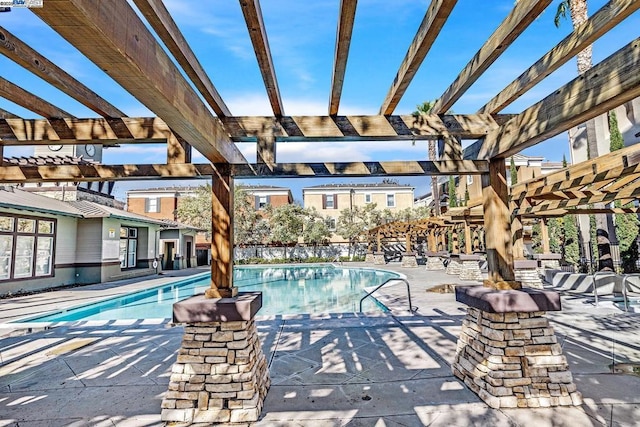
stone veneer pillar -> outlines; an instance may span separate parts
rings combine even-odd
[[[365,256],[365,262],[368,263],[372,264],[375,263],[374,255],[373,252],[367,252]]]
[[[560,311],[560,299],[558,293],[527,288],[520,290],[499,291],[479,286],[456,286],[456,300],[469,305],[458,341],[455,360],[452,366],[453,374],[460,379],[475,393],[492,408],[527,408],[561,406],[578,406],[582,404],[582,396],[576,389],[567,361],[557,340],[553,329],[544,315],[546,311]]]
[[[459,276],[462,269],[462,264],[460,260],[459,254],[450,254],[449,261],[445,272],[450,275],[454,275]]]
[[[243,424],[258,421],[270,383],[266,360],[261,348],[254,320],[255,314],[262,306],[262,295],[258,292],[238,293],[237,298],[207,299],[199,295],[175,304],[173,309],[174,323],[186,323],[183,339],[176,362],[173,366],[169,386],[162,403],[161,420],[167,422],[219,424]]]
[[[544,254],[534,254],[533,257],[538,263],[539,274],[543,276],[545,275],[545,269],[560,269],[560,261],[562,257],[560,254],[550,253],[546,253]]]
[[[386,264],[384,254],[384,252],[375,252],[373,256],[374,264],[375,265],[382,265]]]
[[[534,260],[514,260],[514,272],[515,280],[521,282],[522,285],[527,287],[539,289],[543,289],[543,285],[538,270],[538,262]]]
[[[418,267],[416,253],[414,252],[405,252],[407,253],[403,253],[401,264],[402,267]]]
[[[426,260],[426,270],[433,270],[431,271],[440,270],[446,270],[440,254],[436,252],[425,252]]]
[[[478,255],[472,255],[460,254],[459,257],[461,263],[461,267],[459,275],[459,280],[465,280],[469,281],[473,280],[478,281],[482,281],[483,279],[479,264],[482,258]]]

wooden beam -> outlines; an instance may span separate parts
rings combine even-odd
[[[276,142],[274,137],[259,137],[257,141],[257,163],[265,165],[270,168],[274,167],[276,163]]]
[[[230,116],[231,113],[211,81],[173,19],[161,0],[134,0],[135,4],[179,64],[204,98],[214,111],[218,117]]]
[[[580,25],[570,34],[517,78],[478,111],[481,112],[495,114],[502,110],[573,57],[621,22],[640,7],[640,2],[633,0],[611,0],[588,19]]]
[[[552,217],[562,217],[568,215],[614,214],[640,214],[640,208],[571,208],[569,209],[551,209],[523,215],[523,217],[539,218],[541,217],[545,218]]]
[[[173,130],[192,145],[211,162],[246,163],[245,159],[228,137],[221,125],[200,99],[130,5],[126,1],[86,2],[79,0],[53,0],[45,3],[44,7],[30,9],[38,16],[151,110],[164,120]]]
[[[114,181],[121,180],[164,179],[207,178],[214,174],[214,168],[209,164],[148,164],[136,165],[132,164],[122,165],[108,165],[92,164],[70,165],[34,166],[17,166],[9,165],[5,162],[5,166],[0,166],[0,182],[7,183],[70,182]]]
[[[107,119],[101,118],[83,119],[67,118],[54,121],[43,119],[0,119],[0,143],[7,145],[46,145],[52,142],[64,145],[73,145],[79,142],[91,141],[104,145],[109,145],[131,143],[161,143],[174,136],[165,122],[158,118],[134,118],[125,117],[117,119]]]
[[[432,109],[435,114],[444,113],[450,109],[453,105],[464,93],[511,44],[551,2],[551,0],[519,0],[510,13],[461,72],[455,80],[436,102]]]
[[[6,110],[0,108],[0,119],[19,119],[19,116],[16,115]]]
[[[336,42],[331,87],[331,91],[329,105],[329,115],[334,116],[338,113],[348,56],[352,34],[357,4],[357,0],[340,0],[340,8],[336,38]]]
[[[74,117],[69,113],[68,113],[45,100],[27,91],[2,77],[0,77],[0,96],[18,105],[43,117],[51,119],[57,119],[65,117]]]
[[[394,161],[382,162],[372,161],[370,162],[328,163],[277,163],[271,166],[263,164],[237,165],[232,165],[232,175],[237,178],[248,178],[255,177],[274,178],[297,177],[325,177],[342,176],[359,177],[382,176],[411,176],[434,175],[450,175],[455,173],[474,174],[484,174],[488,172],[488,162],[462,161]]]
[[[569,83],[515,117],[499,129],[491,131],[483,141],[477,142],[465,149],[464,158],[486,159],[496,157],[508,157],[614,108],[628,101],[640,96],[640,75],[637,71],[640,67],[640,39],[637,39]]]
[[[0,52],[7,57],[44,80],[61,91],[103,117],[118,118],[127,116],[125,114],[45,57],[23,42],[4,28],[0,26]]]
[[[380,115],[391,115],[397,106],[423,61],[436,39],[458,0],[434,0],[430,4],[414,38],[401,64],[385,99],[382,104],[380,111]]]
[[[316,139],[324,141],[331,140],[383,140],[394,139],[411,140],[436,139],[444,135],[454,135],[464,139],[473,139],[485,136],[493,129],[497,129],[513,117],[513,115],[503,115],[493,116],[484,114],[478,115],[446,115],[441,116],[435,115],[369,116],[302,116],[266,117],[253,116],[245,117],[228,117],[223,119],[224,126],[235,142],[252,142],[262,136],[269,137],[274,136],[280,140],[297,141],[304,141]]]
[[[284,115],[284,111],[270,50],[266,30],[264,24],[260,7],[259,0],[239,0],[253,46],[268,96],[274,115],[279,117]]]
[[[490,164],[490,172],[488,176],[483,176],[483,196],[484,202],[483,206],[485,225],[485,234],[489,279],[495,281],[514,280],[513,261],[513,255],[511,245],[512,240],[508,189],[506,181],[506,166],[503,159],[491,159]]]

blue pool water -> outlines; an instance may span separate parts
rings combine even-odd
[[[365,294],[364,288],[380,284],[399,275],[393,272],[354,268],[342,268],[331,265],[313,265],[315,266],[234,267],[234,283],[241,291],[263,291],[263,306],[258,315],[359,312],[359,301]],[[209,274],[192,278],[81,307],[27,320],[29,322],[39,322],[93,320],[151,319],[172,317],[172,304],[208,289],[210,281]],[[363,311],[379,311],[385,309],[369,297],[363,304]]]

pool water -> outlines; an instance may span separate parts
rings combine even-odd
[[[394,272],[357,268],[342,268],[331,265],[302,266],[234,267],[234,284],[241,291],[262,291],[263,306],[258,315],[329,313],[359,312],[359,301],[365,294],[364,288],[381,284],[391,278],[401,277]],[[172,304],[205,291],[210,285],[210,274],[203,274],[196,277],[110,299],[97,303],[22,321],[23,322],[46,322],[61,321],[143,319],[172,318]],[[381,311],[386,309],[372,298],[367,298],[363,304],[363,311]]]

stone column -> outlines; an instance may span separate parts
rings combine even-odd
[[[544,315],[546,311],[560,311],[560,296],[555,292],[530,289],[499,291],[477,286],[456,286],[456,300],[469,305],[458,341],[455,360],[452,366],[453,374],[462,381],[475,393],[492,408],[528,408],[566,406],[578,406],[582,404],[582,394],[577,391],[565,356],[552,328]]]
[[[546,269],[560,269],[560,261],[562,257],[560,254],[548,253],[541,254],[534,254],[533,257],[538,263],[539,274],[544,275]]]
[[[384,254],[384,252],[375,252],[373,255],[373,261],[375,265],[384,265],[386,264]]]
[[[401,267],[418,267],[417,260],[417,256],[416,258],[417,253],[412,251],[411,233],[407,229],[405,239],[406,250],[402,256]]]
[[[439,253],[435,252],[430,252],[430,251],[425,253],[426,259],[426,270],[445,270],[445,266]]]
[[[167,422],[218,424],[243,424],[258,421],[270,383],[266,360],[262,351],[253,317],[262,305],[262,294],[258,292],[241,293],[235,298],[223,298],[215,301],[199,295],[175,304],[173,312],[174,323],[186,323],[185,332],[177,360],[172,367],[169,389],[165,394],[162,404],[161,420]]]
[[[521,283],[523,286],[533,288],[542,289],[543,285],[538,272],[538,262],[534,260],[514,260],[514,268],[515,280]]]
[[[455,254],[451,253],[449,257],[449,262],[447,266],[446,271],[447,274],[459,276],[462,269],[462,265],[460,261],[460,256],[459,254]]]
[[[483,279],[479,264],[482,258],[478,255],[472,255],[460,254],[459,258],[461,263],[461,267],[459,275],[459,280],[469,280],[482,281]]]

